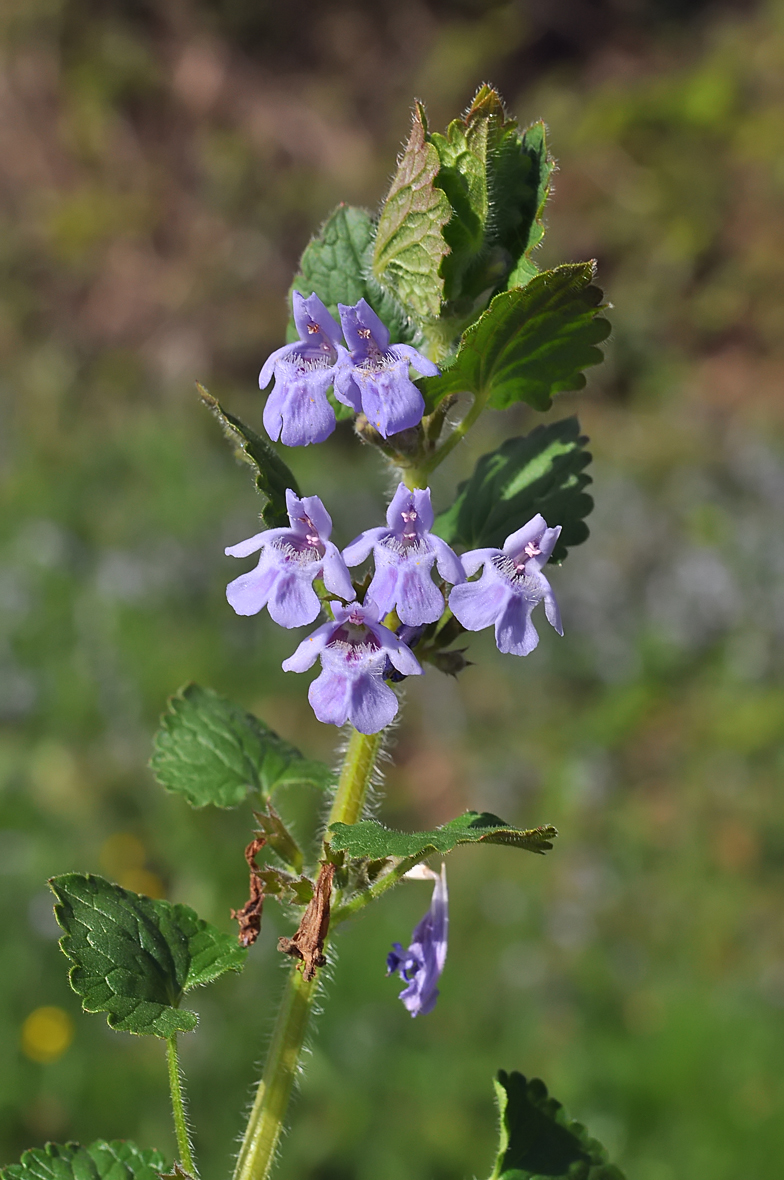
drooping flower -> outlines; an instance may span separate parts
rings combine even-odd
[[[421,375],[434,376],[439,373],[438,367],[411,346],[400,344],[390,345],[390,332],[363,297],[355,306],[338,305],[343,330],[351,356],[341,356],[335,375],[335,395],[342,403],[364,413],[374,428],[385,437],[415,426],[421,421],[425,409],[422,395],[409,376],[409,366],[413,366]]]
[[[465,581],[465,574],[459,559],[444,541],[430,532],[434,519],[429,489],[410,490],[401,482],[387,510],[387,527],[374,528],[361,533],[343,552],[344,559],[349,567],[360,564],[373,551],[376,569],[368,593],[383,614],[395,608],[402,623],[413,626],[434,622],[441,617],[444,609],[444,600],[441,592],[432,580],[431,569],[435,562],[443,579],[454,585]]]
[[[313,588],[313,581],[320,576],[329,592],[348,600],[355,597],[351,577],[337,547],[329,539],[333,523],[318,496],[300,498],[289,488],[286,493],[286,501],[291,527],[266,530],[225,550],[226,555],[242,558],[261,550],[259,561],[255,569],[241,575],[227,586],[227,599],[238,615],[257,614],[266,605],[273,620],[286,628],[302,626],[314,621],[320,612],[320,602]]]
[[[394,668],[406,675],[420,675],[423,670],[409,648],[390,630],[379,622],[379,611],[375,603],[366,598],[364,606],[355,601],[346,606],[332,601],[334,620],[323,625],[311,634],[282,665],[285,671],[306,672],[320,656],[322,671],[309,688],[308,698],[319,721],[340,726],[349,720],[358,731],[365,734],[376,733],[392,721],[398,710],[398,698],[383,678],[388,659]]]
[[[444,968],[447,951],[448,913],[448,896],[445,867],[442,861],[441,872],[437,874],[425,866],[418,866],[407,875],[434,880],[434,888],[430,907],[413,931],[410,946],[405,950],[400,943],[395,943],[387,958],[387,975],[398,972],[407,985],[399,996],[412,1017],[430,1012],[435,1005],[439,992],[436,985]]]
[[[336,427],[335,414],[326,397],[327,391],[334,379],[336,362],[341,358],[349,360],[338,324],[315,293],[306,299],[295,290],[292,298],[294,319],[300,339],[273,352],[260,371],[259,386],[263,390],[275,376],[275,384],[265,404],[263,420],[266,431],[273,440],[280,439],[287,446],[301,446],[324,441]]]
[[[462,564],[468,578],[484,565],[482,577],[477,582],[467,582],[454,588],[450,594],[449,605],[456,618],[468,630],[477,631],[494,624],[497,645],[500,651],[523,656],[529,654],[538,645],[539,637],[531,619],[533,608],[543,599],[546,619],[559,634],[563,634],[560,613],[551,586],[541,570],[552,553],[561,530],[560,525],[549,529],[542,515],[538,514],[507,538],[502,549],[487,548],[474,550],[462,555]]]

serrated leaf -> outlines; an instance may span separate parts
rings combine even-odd
[[[159,1180],[160,1174],[166,1170],[167,1164],[160,1152],[149,1149],[141,1149],[129,1141],[110,1141],[98,1140],[87,1146],[72,1142],[62,1144],[49,1143],[43,1148],[29,1150],[23,1153],[19,1164],[13,1164],[0,1171],[3,1180]]]
[[[547,150],[544,123],[537,123],[521,134],[516,120],[508,116],[497,90],[483,84],[464,117],[452,121],[444,136],[434,132],[430,137],[439,154],[441,169],[435,182],[446,192],[454,214],[443,232],[450,250],[442,265],[446,300],[464,302],[466,310],[477,298],[485,303],[491,291],[507,285],[507,277],[513,269],[518,276],[514,285],[524,285],[538,270],[529,257],[545,233],[541,217],[549,191],[549,179],[555,164]]]
[[[198,1022],[195,1012],[178,1008],[183,995],[192,988],[212,981],[226,972],[242,970],[247,953],[230,934],[223,933],[199,918],[190,907],[136,894],[98,876],[71,873],[51,879],[49,883],[58,901],[54,914],[65,933],[59,944],[72,963],[68,978],[74,991],[80,996],[87,1012],[105,1012],[112,1029],[167,1038],[176,1032],[192,1030]]]
[[[331,846],[335,851],[346,851],[351,858],[367,857],[373,860],[389,857],[407,858],[413,856],[428,855],[433,852],[447,853],[459,844],[474,843],[505,844],[541,854],[552,847],[551,841],[557,836],[557,831],[551,824],[529,830],[512,827],[491,813],[468,811],[462,815],[431,831],[408,833],[390,830],[375,820],[364,820],[352,825],[337,823],[330,824]]]
[[[525,287],[503,292],[495,297],[486,311],[464,334],[454,363],[439,376],[419,380],[430,413],[448,394],[468,392],[500,411],[521,400],[539,411],[549,409],[554,393],[583,388],[586,382],[582,370],[604,359],[596,345],[608,337],[610,325],[602,316],[602,291],[592,283],[593,263],[567,264],[535,276]]]
[[[364,296],[391,332],[392,342],[411,342],[417,334],[396,300],[382,290],[371,275],[374,227],[373,219],[366,210],[341,203],[333,212],[313,237],[303,253],[291,290],[297,290],[306,298],[315,292],[339,323],[338,303],[354,306]],[[354,417],[354,410],[337,401],[330,389],[327,396],[338,420]],[[287,341],[292,342],[299,338],[292,316],[287,326]]]
[[[159,783],[169,790],[184,795],[191,805],[198,808],[211,804],[224,808],[237,807],[252,789],[265,798],[279,786],[302,782],[325,790],[333,783],[334,775],[324,763],[304,758],[300,751],[255,716],[212,691],[194,683],[180,689],[169,701],[154,741],[154,751],[150,765]]]
[[[330,215],[307,246],[301,258],[299,271],[293,281],[292,288],[308,298],[314,291],[337,319],[337,303],[354,304],[367,295],[365,275],[370,261],[373,235],[373,224],[371,216],[366,210],[341,203]]]
[[[496,450],[480,458],[470,479],[460,484],[453,505],[436,519],[434,531],[451,545],[471,549],[488,547],[501,548],[507,536],[540,512],[549,526],[562,525],[562,532],[550,560],[561,562],[571,547],[583,542],[590,533],[584,519],[593,508],[593,500],[583,489],[593,481],[584,471],[592,456],[584,449],[588,439],[581,435],[577,417],[571,417],[550,424],[538,426],[527,436],[508,439]]]
[[[561,1104],[549,1096],[545,1084],[539,1079],[528,1080],[520,1073],[499,1071],[495,1085],[501,1122],[499,1154],[490,1180],[565,1180],[625,1180],[620,1170],[607,1162],[607,1153],[595,1139],[591,1138],[581,1124],[569,1119]]]
[[[381,211],[377,228],[372,263],[372,275],[383,291],[394,296],[408,314],[425,320],[438,318],[443,294],[443,279],[440,274],[441,262],[448,249],[442,230],[451,217],[451,209],[445,193],[433,184],[439,170],[439,157],[435,147],[427,141],[423,110],[417,105],[409,140],[399,162],[397,171]]]
[[[299,489],[294,475],[269,442],[264,439],[223,407],[204,387],[196,383],[202,400],[218,420],[228,441],[234,446],[236,458],[253,468],[255,486],[262,497],[261,519],[268,528],[284,527],[289,524],[285,498],[286,489],[290,489],[299,495]]]
[[[494,208],[494,216],[499,240],[515,261],[507,282],[507,288],[524,285],[539,271],[531,256],[544,236],[545,230],[542,217],[550,189],[550,184],[555,162],[548,152],[545,123],[538,121],[522,133],[508,134],[496,152],[494,192],[497,196]]]

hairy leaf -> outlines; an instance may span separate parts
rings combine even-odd
[[[324,789],[333,783],[333,773],[322,763],[306,759],[300,752],[257,718],[211,690],[191,683],[180,689],[169,701],[155,738],[151,767],[158,781],[167,789],[184,795],[191,805],[198,808],[210,804],[227,809],[239,805],[251,789],[266,797],[279,786],[303,782]]]
[[[384,291],[371,275],[374,227],[370,214],[365,210],[341,203],[332,213],[305,249],[291,289],[299,291],[306,298],[315,292],[339,323],[338,304],[354,305],[364,296],[389,329],[394,342],[412,342],[417,332],[394,297]],[[330,390],[327,395],[338,420],[354,417],[354,411],[338,401]],[[292,342],[299,339],[292,316],[287,327],[287,341]]]
[[[49,1142],[44,1148],[31,1149],[23,1153],[19,1164],[13,1164],[0,1171],[3,1180],[159,1180],[160,1174],[166,1170],[167,1164],[160,1152],[149,1149],[141,1149],[129,1141],[120,1140],[110,1141],[98,1140],[87,1146],[71,1142],[62,1145]]]
[[[178,1008],[185,991],[212,981],[229,970],[241,971],[247,952],[231,937],[201,920],[189,906],[149,898],[129,891],[98,876],[71,873],[51,879],[49,883],[59,902],[55,907],[56,919],[65,932],[59,946],[73,964],[68,976],[73,990],[79,995],[87,1012],[105,1012],[112,1029],[167,1038],[176,1032],[193,1030],[197,1023],[196,1013]]]
[[[494,216],[499,239],[515,261],[507,284],[508,288],[525,285],[539,270],[530,257],[546,233],[542,217],[549,194],[551,177],[556,163],[548,153],[545,123],[538,121],[521,134],[507,135],[496,153]]]
[[[471,549],[489,547],[500,548],[507,537],[539,512],[550,526],[561,525],[562,531],[551,559],[554,563],[563,561],[570,547],[584,542],[590,532],[583,519],[593,509],[593,500],[583,489],[593,481],[584,471],[592,456],[584,449],[588,439],[581,435],[577,417],[571,417],[546,425],[537,426],[529,435],[508,439],[497,450],[480,457],[470,479],[460,484],[454,504],[437,518],[434,531],[451,545]]]
[[[451,122],[444,136],[434,132],[429,138],[438,151],[441,167],[436,182],[446,192],[454,214],[443,232],[450,251],[442,265],[446,299],[467,310],[474,301],[486,302],[492,291],[504,286],[511,270],[518,276],[511,285],[525,284],[537,271],[529,256],[545,234],[541,218],[549,190],[549,179],[555,164],[547,151],[544,123],[537,123],[521,134],[516,120],[508,116],[496,89],[483,84],[465,115]]]
[[[468,811],[462,815],[431,831],[408,833],[389,830],[376,820],[364,820],[352,825],[337,823],[330,825],[332,849],[346,851],[351,858],[367,857],[375,860],[387,857],[425,856],[433,852],[447,853],[459,844],[474,843],[506,844],[541,854],[552,847],[552,840],[558,833],[552,825],[525,830],[512,827],[493,814]]]
[[[370,214],[366,210],[341,203],[328,218],[306,248],[301,258],[299,271],[293,281],[292,288],[308,298],[314,291],[337,319],[337,303],[354,304],[367,295],[366,276],[372,246],[373,224]]]
[[[433,184],[439,170],[438,151],[427,139],[423,110],[417,105],[410,137],[399,163],[397,172],[382,208],[376,234],[372,263],[372,275],[384,291],[392,294],[408,313],[423,319],[435,319],[439,314],[443,292],[443,279],[439,273],[442,260],[448,249],[442,230],[452,214],[446,194]]]
[[[285,492],[290,489],[299,495],[298,485],[293,474],[269,442],[258,435],[223,407],[204,387],[196,383],[202,400],[215,416],[221,425],[225,436],[235,449],[235,455],[253,469],[255,485],[262,497],[261,519],[268,528],[288,526],[289,521],[286,509]]]
[[[590,1137],[582,1125],[568,1118],[561,1104],[549,1096],[544,1083],[538,1079],[527,1080],[521,1073],[499,1071],[495,1084],[501,1122],[499,1154],[490,1180],[576,1180],[625,1180],[620,1170],[607,1162],[607,1154],[600,1144]]]
[[[520,400],[539,410],[549,409],[554,393],[583,388],[586,382],[582,370],[604,359],[596,345],[607,337],[611,326],[600,314],[602,291],[592,283],[593,263],[568,264],[536,276],[525,287],[503,292],[495,297],[483,315],[465,331],[454,363],[439,376],[419,380],[430,412],[449,394],[467,392],[486,400],[491,409],[505,409]]]

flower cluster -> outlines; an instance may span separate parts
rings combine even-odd
[[[292,296],[294,321],[300,339],[275,351],[266,361],[259,376],[260,389],[265,389],[274,378],[275,383],[264,408],[263,420],[268,436],[289,446],[302,446],[323,441],[334,431],[337,419],[326,395],[331,385],[338,401],[364,415],[384,438],[415,426],[421,421],[425,407],[422,395],[409,377],[409,366],[426,376],[438,375],[438,367],[411,346],[390,343],[390,332],[363,297],[355,306],[338,305],[341,327],[314,292],[308,299],[295,291]]]
[[[267,607],[272,618],[287,629],[313,623],[324,604],[331,618],[310,635],[283,664],[284,671],[306,672],[320,658],[322,672],[310,686],[309,700],[319,721],[340,726],[349,720],[360,733],[375,733],[389,724],[397,713],[398,699],[387,681],[423,673],[413,650],[425,626],[442,618],[445,608],[444,586],[449,585],[448,607],[465,630],[477,631],[494,624],[498,649],[517,655],[528,655],[539,642],[531,617],[534,607],[543,600],[547,620],[562,635],[560,616],[553,592],[541,569],[552,554],[561,529],[549,528],[540,514],[508,537],[502,549],[477,549],[458,557],[432,530],[434,518],[429,489],[409,489],[401,482],[389,506],[386,526],[363,531],[341,553],[330,539],[333,522],[318,496],[300,498],[288,489],[286,499],[291,528],[269,529],[225,550],[228,556],[245,557],[260,550],[258,566],[229,583],[226,597],[238,615],[253,615]],[[349,570],[374,555],[374,574],[361,604]],[[329,601],[322,604],[313,585],[317,578],[323,583]],[[442,581],[439,586],[432,578],[434,566]],[[484,572],[477,582],[468,580],[482,568]]]

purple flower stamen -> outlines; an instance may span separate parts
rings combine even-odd
[[[227,588],[228,601],[237,614],[246,616],[258,613],[266,605],[273,620],[288,629],[314,622],[321,608],[312,582],[320,576],[329,592],[348,600],[355,597],[351,577],[337,548],[329,539],[333,523],[318,496],[300,498],[289,488],[286,493],[286,501],[291,527],[266,530],[225,550],[227,555],[242,558],[261,550],[257,567],[232,581]]]
[[[399,995],[412,1017],[430,1012],[435,1005],[439,992],[436,985],[444,968],[447,951],[448,917],[448,895],[444,863],[439,875],[424,866],[417,866],[406,875],[434,880],[434,889],[430,907],[413,931],[410,946],[405,950],[400,943],[395,943],[387,958],[387,974],[398,973],[407,986]]]
[[[461,561],[443,540],[430,532],[434,519],[429,489],[408,490],[401,482],[387,511],[387,526],[367,530],[358,536],[343,552],[344,561],[350,567],[358,565],[373,552],[376,571],[367,593],[385,614],[395,608],[402,623],[413,626],[436,622],[444,611],[443,595],[432,580],[431,571],[434,562],[443,580],[453,585],[466,581]]]
[[[364,413],[371,424],[384,438],[413,427],[421,421],[425,407],[422,395],[409,377],[409,367],[413,366],[421,375],[434,376],[439,374],[438,367],[411,346],[400,344],[390,345],[390,332],[363,297],[355,306],[338,305],[343,331],[351,354],[341,354],[334,380],[335,396],[344,404]]]
[[[523,656],[529,654],[538,645],[539,637],[531,619],[532,610],[543,600],[547,620],[559,634],[563,634],[560,612],[551,587],[542,570],[552,553],[561,531],[561,526],[549,528],[542,515],[538,514],[507,538],[502,549],[487,548],[470,551],[460,558],[468,578],[483,566],[484,571],[480,580],[455,586],[450,595],[449,605],[456,618],[468,630],[477,631],[494,624],[497,645],[500,651]]]
[[[388,660],[403,675],[420,675],[423,670],[409,648],[390,630],[379,621],[380,612],[376,604],[367,597],[364,606],[355,601],[346,606],[336,602],[331,603],[334,619],[321,626],[302,642],[293,654],[282,665],[285,671],[303,672],[310,668],[318,656],[323,670],[310,686],[308,696],[316,717],[322,722],[341,726],[348,720],[360,733],[376,733],[392,721],[398,710],[398,700],[394,692],[383,680]]]
[[[334,412],[325,395],[335,377],[335,368],[339,360],[349,360],[338,324],[315,293],[306,299],[295,290],[292,297],[293,313],[300,340],[276,350],[266,361],[259,376],[260,389],[264,389],[274,377],[275,383],[264,408],[263,422],[269,436],[289,446],[302,446],[323,441],[333,432],[336,423]]]

